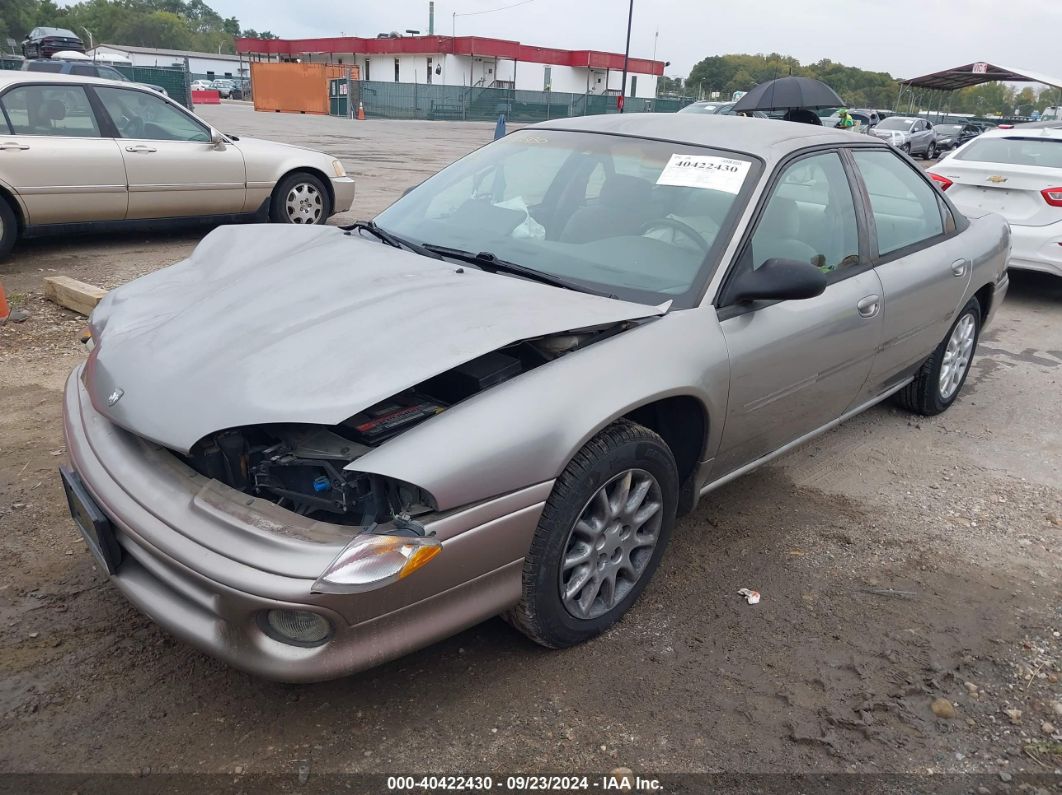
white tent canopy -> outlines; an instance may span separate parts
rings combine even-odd
[[[56,52],[52,57],[60,60],[92,60],[91,57],[81,52],[69,50]]]
[[[90,51],[93,59],[100,62],[123,64],[132,64],[132,60],[125,54],[114,50],[109,50],[101,47],[97,47]]]

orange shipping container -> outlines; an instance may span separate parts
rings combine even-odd
[[[255,110],[323,114],[329,114],[329,80],[346,76],[349,68],[352,80],[360,79],[359,68],[324,64],[251,62],[251,78]]]

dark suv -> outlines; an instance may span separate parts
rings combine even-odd
[[[127,82],[135,82],[110,65],[91,61],[70,61],[55,59],[39,59],[25,61],[21,70],[28,71],[67,74],[85,77],[97,77],[105,79]],[[150,88],[168,97],[166,90],[161,86],[144,83],[136,83]]]
[[[47,58],[58,52],[65,51],[85,52],[83,41],[73,32],[65,29],[50,27],[37,27],[30,31],[26,38],[22,43],[22,52],[25,58]]]

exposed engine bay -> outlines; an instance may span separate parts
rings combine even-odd
[[[346,466],[378,446],[468,398],[574,350],[618,333],[633,324],[623,323],[602,328],[570,332],[517,343],[466,362],[349,417],[338,425],[274,424],[234,428],[211,434],[197,442],[183,460],[199,473],[245,493],[268,499],[300,515],[333,523],[364,526],[395,520],[402,522],[435,510],[432,497],[414,485],[375,475],[345,470]],[[411,531],[418,526],[410,521]]]

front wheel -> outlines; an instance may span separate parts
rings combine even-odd
[[[648,428],[628,421],[615,422],[593,438],[573,458],[557,480],[545,506],[525,560],[521,602],[503,617],[530,638],[545,647],[563,648],[588,640],[609,628],[630,608],[651,578],[663,554],[676,517],[680,477],[671,451],[662,438]]]
[[[964,384],[975,352],[981,324],[981,309],[978,299],[972,298],[961,311],[947,335],[923,365],[913,381],[896,395],[896,401],[907,410],[927,416],[939,414],[947,410],[956,399]]]
[[[910,143],[905,143],[900,147],[902,152],[909,156],[911,153],[911,147]]]
[[[319,177],[306,172],[296,172],[286,177],[275,187],[271,203],[270,217],[273,222],[282,223],[318,225],[326,222],[331,213],[331,203],[327,188]]]

